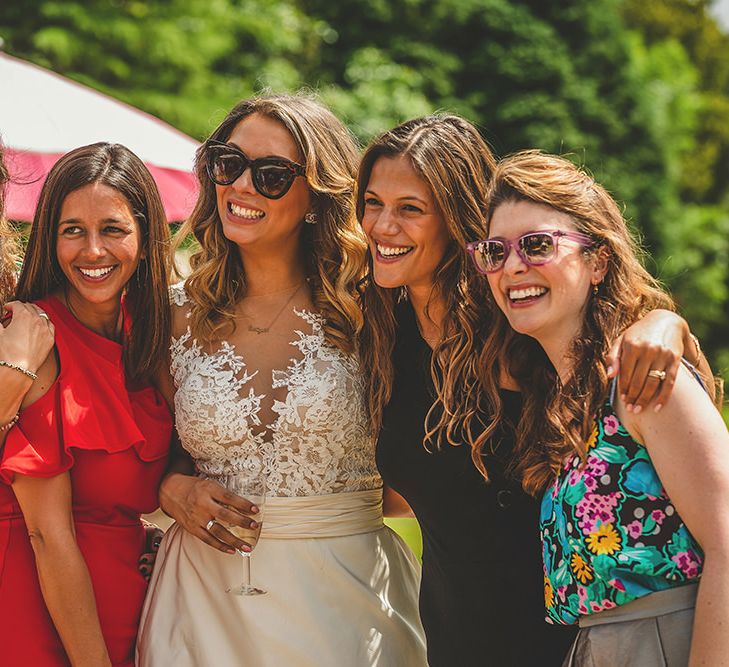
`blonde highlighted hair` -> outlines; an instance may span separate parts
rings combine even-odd
[[[348,353],[354,351],[356,335],[362,327],[362,317],[356,287],[362,277],[366,243],[354,215],[353,190],[358,151],[355,141],[344,125],[325,107],[311,96],[299,93],[294,95],[266,95],[244,100],[235,106],[210,136],[212,140],[227,141],[237,124],[253,114],[260,114],[281,123],[291,134],[303,160],[318,224],[302,226],[302,242],[313,303],[325,319],[324,332],[329,343]],[[246,292],[244,268],[237,246],[224,236],[217,208],[215,186],[207,176],[204,144],[196,155],[195,170],[199,185],[199,197],[190,218],[177,234],[178,244],[189,234],[193,234],[200,248],[191,258],[192,271],[186,281],[186,289],[191,301],[191,328],[195,336],[205,341],[212,341],[235,326],[233,308]]]
[[[588,297],[582,329],[572,344],[570,353],[575,363],[571,377],[563,386],[540,344],[531,337],[514,332],[500,309],[495,315],[480,361],[487,401],[493,419],[474,444],[472,455],[474,462],[482,471],[481,450],[498,425],[501,415],[501,401],[498,390],[501,374],[505,368],[520,384],[524,397],[524,406],[516,435],[516,467],[526,491],[536,496],[550,483],[566,456],[576,451],[584,458],[594,419],[608,396],[609,384],[605,359],[611,344],[624,330],[654,308],[673,309],[673,302],[641,263],[643,253],[631,233],[615,200],[585,171],[566,159],[536,151],[524,151],[502,160],[494,171],[488,194],[488,224],[497,208],[505,203],[530,202],[546,206],[569,216],[576,229],[592,238],[595,244],[583,250],[585,261],[592,261],[595,253],[605,253],[608,259],[607,272],[597,291]]]
[[[468,261],[465,249],[467,243],[482,237],[485,226],[485,206],[487,185],[496,160],[475,126],[459,116],[444,114],[410,120],[376,138],[364,152],[358,176],[357,201],[358,219],[363,220],[365,193],[373,167],[379,158],[406,157],[419,177],[429,186],[436,206],[446,225],[450,239],[447,249],[434,274],[431,300],[440,299],[445,303],[443,334],[433,353],[431,372],[437,397],[426,416],[425,446],[439,448],[446,442],[453,445],[473,444],[475,436],[480,430],[481,396],[478,362],[478,352],[489,328],[488,287]],[[380,427],[384,408],[391,396],[393,381],[392,354],[396,337],[395,305],[401,293],[401,288],[388,289],[377,286],[372,277],[372,257],[369,253],[370,277],[363,291],[365,323],[361,338],[361,356],[368,373],[366,377],[368,406],[372,427],[376,432]]]

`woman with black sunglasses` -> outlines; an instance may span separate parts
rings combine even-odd
[[[425,649],[417,608],[418,567],[410,550],[382,522],[382,484],[374,460],[374,437],[366,417],[362,377],[353,342],[363,322],[356,291],[366,246],[354,216],[352,193],[358,150],[346,129],[327,109],[305,96],[271,96],[247,100],[236,105],[198,153],[196,167],[201,194],[183,235],[191,230],[200,245],[187,280],[173,289],[173,334],[169,372],[161,381],[175,410],[180,443],[192,459],[194,470],[179,468],[164,479],[160,494],[161,507],[178,522],[166,534],[158,555],[140,631],[138,663],[144,667],[205,665],[273,667],[282,665],[419,667],[425,664]],[[251,478],[262,469],[268,490],[261,508],[231,492],[230,480]],[[235,590],[243,575],[243,560],[236,550],[248,557],[256,590]],[[255,598],[239,598],[235,593],[259,593]]]

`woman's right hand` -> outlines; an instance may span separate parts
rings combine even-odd
[[[164,478],[160,487],[160,504],[163,511],[177,522],[187,531],[209,545],[225,553],[233,554],[237,550],[251,552],[250,546],[227,530],[224,526],[239,526],[243,528],[255,527],[255,516],[259,509],[247,500],[235,494],[213,481],[177,472],[171,472]],[[207,529],[210,521],[215,522]]]
[[[6,327],[0,326],[0,359],[19,366],[32,372],[36,372],[44,362],[54,345],[54,326],[40,308],[34,304],[15,301],[5,304],[5,311],[12,313],[12,319]]]

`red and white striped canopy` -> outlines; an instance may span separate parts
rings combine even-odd
[[[0,137],[5,147],[6,163],[11,175],[6,202],[6,216],[12,220],[31,221],[41,188],[49,170],[62,155],[77,147],[100,141],[123,144],[138,155],[150,170],[158,185],[169,221],[183,220],[188,216],[195,202],[198,187],[192,169],[197,142],[159,119],[89,88],[22,60],[0,53]]]

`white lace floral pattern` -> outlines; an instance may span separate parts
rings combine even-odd
[[[356,359],[327,344],[319,315],[297,309],[296,313],[312,332],[296,331],[297,340],[292,342],[302,356],[290,362],[288,369],[272,371],[272,389],[286,387],[285,400],[274,400],[273,408],[276,418],[272,424],[261,424],[261,396],[247,386],[256,373],[249,371],[244,360],[229,343],[223,341],[213,353],[207,353],[193,337],[189,328],[171,343],[171,371],[176,389],[175,398],[176,425],[182,445],[192,455],[199,473],[207,475],[218,475],[239,470],[251,459],[262,459],[267,469],[269,494],[277,496],[304,496],[356,491],[378,488],[382,483],[375,465],[375,441],[369,430],[364,408],[363,385]],[[183,307],[188,300],[182,283],[171,289],[172,303]]]

